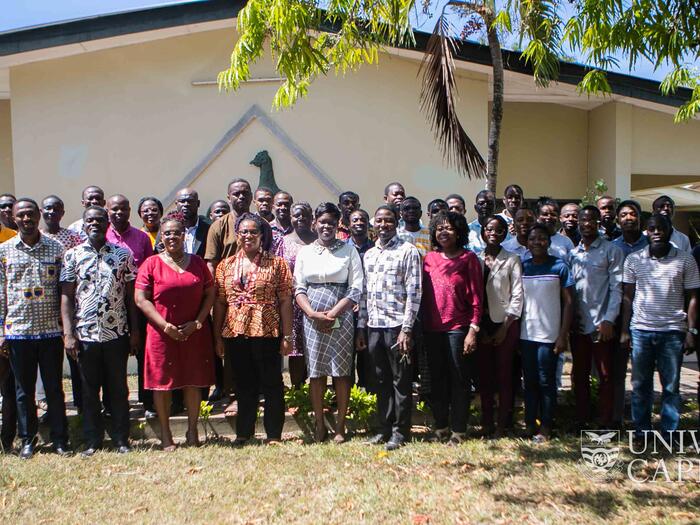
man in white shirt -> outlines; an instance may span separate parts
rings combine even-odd
[[[662,195],[655,200],[652,205],[653,212],[666,216],[672,224],[675,211],[675,203],[673,199],[666,195]],[[690,252],[692,251],[691,243],[687,235],[672,227],[672,230],[670,240],[670,244],[681,251]]]

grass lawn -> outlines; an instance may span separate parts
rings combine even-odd
[[[582,474],[577,465],[580,456],[578,438],[568,437],[539,446],[514,438],[491,441],[474,439],[456,448],[419,441],[389,455],[380,447],[367,446],[358,438],[344,445],[307,445],[293,438],[278,446],[251,446],[237,450],[225,444],[212,444],[196,449],[179,448],[175,453],[164,453],[142,443],[134,453],[122,456],[106,451],[88,459],[77,457],[63,459],[45,452],[26,462],[10,456],[0,456],[0,514],[3,523],[237,523],[594,523],[607,520],[620,523],[647,522],[697,522],[700,516],[700,483],[633,483],[622,471],[609,482],[594,481]]]

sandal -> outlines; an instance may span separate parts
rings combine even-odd
[[[466,432],[464,433],[460,433],[452,432],[448,442],[448,445],[453,446],[457,446],[462,444],[467,441],[466,440],[466,436],[467,436]]]
[[[224,416],[227,417],[233,417],[237,416],[238,412],[237,407],[237,403],[236,401],[232,401],[224,410]]]
[[[442,443],[447,442],[450,436],[450,432],[449,428],[445,427],[440,429],[434,429],[433,432],[434,436],[430,438],[429,442],[438,442]]]
[[[177,445],[173,443],[170,445],[166,446],[162,446],[162,451],[165,452],[173,452],[177,449]]]

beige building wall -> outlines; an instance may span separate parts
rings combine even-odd
[[[632,132],[633,136],[632,157],[632,173],[647,175],[700,176],[700,121],[696,120],[681,124],[674,124],[673,115],[640,108],[632,108]]]
[[[13,193],[15,189],[13,163],[12,139],[10,100],[0,100],[0,193],[8,192]]]
[[[545,195],[563,199],[569,198],[576,199],[581,197],[586,190],[587,170],[588,113],[582,110],[554,104],[536,103],[512,103],[504,103],[504,111],[499,159],[498,196],[502,195],[504,189],[508,184],[516,183],[523,187],[526,197],[530,198]]]
[[[604,179],[608,185],[609,193],[622,199],[628,198],[631,190],[632,156],[632,106],[624,104],[610,102],[597,107],[589,112],[588,155],[588,162],[589,170],[588,183],[592,185],[595,180]]]
[[[277,84],[248,84],[235,94],[220,94],[216,86],[192,87],[192,81],[215,79],[218,71],[227,65],[235,32],[224,29],[25,65],[11,69],[15,176],[17,192],[38,197],[55,192],[66,198],[67,220],[77,218],[82,187],[99,183],[107,193],[124,192],[134,203],[143,195],[167,196],[254,104],[268,112]],[[311,88],[309,96],[290,110],[269,113],[269,117],[339,189],[357,191],[369,212],[380,203],[385,184],[397,179],[424,202],[454,191],[472,196],[483,185],[483,181],[468,181],[446,167],[418,105],[419,88],[418,61],[383,55],[379,68],[366,67],[344,79],[332,76],[320,79]],[[266,149],[272,158],[278,185],[291,191],[298,200],[308,200],[314,205],[323,200],[336,200],[338,196],[323,186],[282,141],[258,120],[250,123],[192,184],[199,190],[203,207],[224,196],[229,179],[242,176],[257,185],[258,169],[248,164],[258,151]],[[485,76],[459,79],[460,113],[466,129],[485,156],[487,140],[487,82]],[[271,63],[266,60],[253,68],[253,77],[276,76]]]

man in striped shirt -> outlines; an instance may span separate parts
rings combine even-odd
[[[632,416],[637,440],[643,438],[645,432],[651,430],[651,416],[653,400],[653,375],[655,367],[658,369],[662,387],[661,412],[661,431],[670,433],[678,428],[680,403],[679,379],[683,350],[694,351],[696,342],[697,292],[700,287],[700,275],[695,261],[690,254],[673,246],[670,242],[672,226],[667,216],[656,213],[647,222],[647,232],[649,247],[630,254],[625,260],[623,276],[624,290],[620,344],[626,346],[632,343]],[[684,309],[688,295],[688,309]]]

